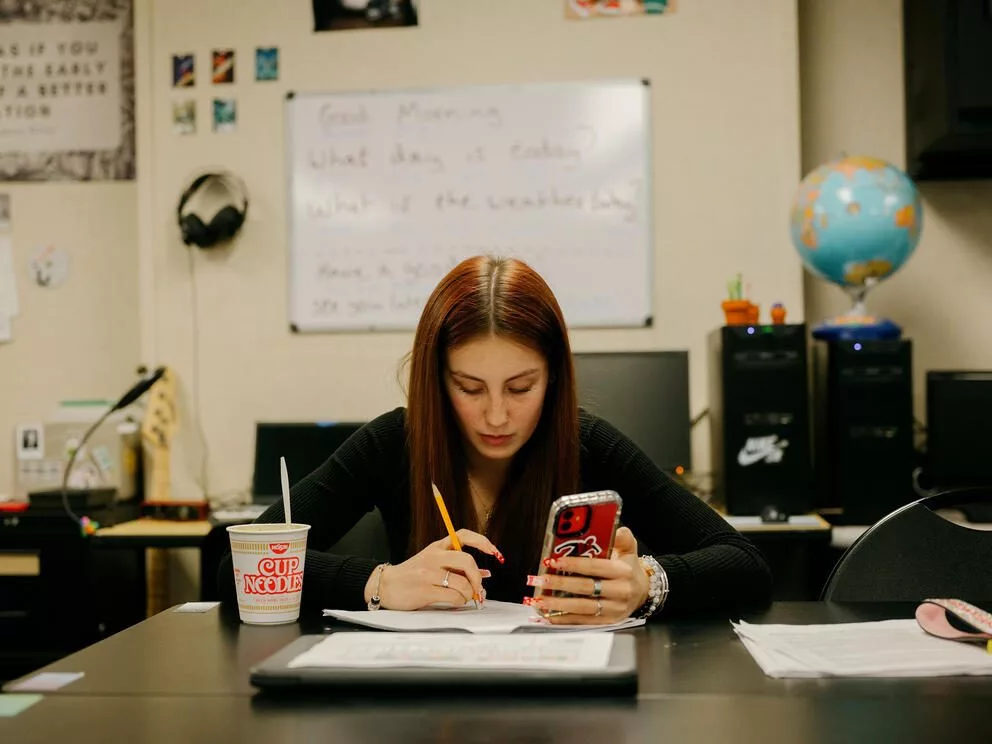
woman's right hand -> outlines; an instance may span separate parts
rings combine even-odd
[[[373,572],[365,586],[365,601],[369,602],[378,585],[381,608],[396,610],[417,610],[436,603],[446,603],[460,607],[475,599],[481,602],[486,596],[481,580],[489,576],[489,571],[480,571],[471,555],[454,549],[450,539],[446,537],[431,544],[401,564],[388,566],[383,569],[380,582],[379,570]],[[464,529],[456,533],[462,546],[471,547],[492,555],[502,564],[504,558],[497,548],[483,535]]]

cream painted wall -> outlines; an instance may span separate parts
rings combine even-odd
[[[14,434],[17,423],[38,422],[53,412],[61,399],[110,399],[120,395],[135,379],[135,370],[140,361],[137,272],[138,257],[137,248],[136,187],[133,182],[101,183],[4,184],[0,190],[11,195],[12,237],[20,314],[13,322],[13,342],[0,345],[0,427],[6,443],[0,462],[0,494],[13,494],[15,478]],[[28,278],[29,255],[34,246],[50,244],[66,248],[71,255],[71,270],[67,282],[58,288],[41,288]]]
[[[992,324],[988,323],[992,302],[992,180],[955,183],[921,183],[920,188],[924,203],[924,227],[919,248],[903,270],[881,285],[869,298],[869,308],[898,322],[914,343],[915,406],[917,418],[925,419],[925,370],[959,368],[992,369]],[[905,167],[901,22],[900,0],[799,0],[802,99],[803,172],[843,151],[878,156]],[[807,317],[812,323],[847,308],[846,296],[838,289],[808,276],[804,279]]]
[[[655,327],[647,330],[575,332],[572,343],[577,350],[634,349],[690,349],[692,411],[706,407],[705,334],[721,322],[726,277],[742,270],[763,308],[782,300],[794,319],[802,319],[801,267],[788,240],[786,212],[800,172],[797,25],[795,0],[681,3],[677,14],[667,17],[566,22],[560,0],[421,0],[420,28],[312,34],[310,3],[263,0],[163,0],[152,2],[150,136],[154,170],[142,232],[154,288],[140,297],[151,338],[142,340],[190,386],[198,379],[203,425],[209,447],[209,492],[220,493],[247,487],[250,478],[254,421],[261,419],[367,419],[403,401],[396,379],[397,363],[412,341],[411,333],[290,335],[287,320],[283,96],[285,91],[369,89],[637,76],[651,77],[654,97]],[[194,254],[195,285],[188,254],[175,227],[174,204],[189,179],[205,166],[228,166],[243,176],[253,197],[247,227],[232,250]],[[170,89],[171,54],[196,52],[199,133],[183,137],[170,132],[171,106],[188,92]],[[210,49],[229,46],[237,49],[237,83],[229,86],[210,86],[208,71]],[[211,133],[209,101],[215,95],[237,97],[239,124],[234,134]],[[280,46],[282,78],[277,84],[252,81],[254,46]],[[698,467],[707,467],[704,426],[694,441]],[[198,365],[194,365],[194,321],[199,324]]]

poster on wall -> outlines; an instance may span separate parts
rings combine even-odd
[[[227,84],[235,82],[235,53],[233,49],[217,49],[212,51],[212,82],[215,84]]]
[[[82,0],[70,4],[60,0],[6,0],[0,6],[0,181],[52,181],[129,180],[135,178],[133,11],[132,0]]]
[[[173,87],[193,87],[195,84],[195,55],[191,54],[185,54],[183,55],[173,55]]]
[[[256,81],[274,81],[279,79],[279,49],[275,47],[256,47],[255,66],[255,77]]]
[[[675,12],[676,0],[565,0],[565,15],[568,20],[580,20],[626,16],[655,15]]]
[[[376,28],[411,26],[418,26],[418,0],[312,0],[314,27],[314,32]]]

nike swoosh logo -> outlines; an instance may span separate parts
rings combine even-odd
[[[768,451],[761,451],[759,452],[739,452],[738,457],[738,463],[742,466],[748,466],[767,458],[772,453]]]

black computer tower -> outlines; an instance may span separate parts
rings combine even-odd
[[[836,522],[859,525],[870,524],[915,498],[912,481],[915,464],[912,391],[912,345],[909,339],[895,340],[855,340],[817,341],[814,347],[815,450],[814,455],[818,509],[840,509]]]
[[[806,513],[812,508],[811,458],[808,361],[805,324],[723,326],[709,335],[711,452],[714,474],[714,495],[731,515],[756,515],[769,505],[786,514]]]

